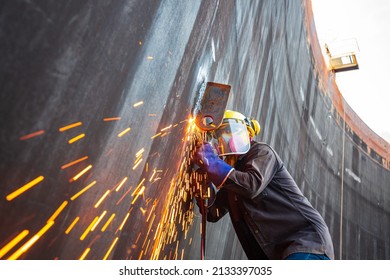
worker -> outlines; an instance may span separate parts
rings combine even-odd
[[[228,212],[236,233],[248,259],[308,259],[323,260],[334,259],[334,254],[332,240],[327,226],[320,214],[310,203],[300,190],[278,155],[270,145],[252,140],[260,131],[260,125],[255,119],[249,119],[239,112],[226,110],[222,124],[209,134],[209,138],[207,142],[198,143],[193,155],[193,163],[199,166],[199,172],[206,172],[216,189],[215,201],[209,203],[207,211],[207,221],[216,222]]]

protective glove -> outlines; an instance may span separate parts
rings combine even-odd
[[[216,155],[213,150],[210,144],[205,142],[197,146],[194,153],[193,162],[199,166],[201,170],[205,171],[208,175],[212,183],[219,189],[226,180],[228,176],[234,169],[234,168],[225,162]]]

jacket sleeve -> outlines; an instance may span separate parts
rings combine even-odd
[[[266,144],[253,142],[251,148],[248,152],[239,162],[241,171],[235,169],[229,176],[223,187],[243,197],[252,199],[261,193],[270,182],[275,174],[279,167],[279,163],[276,154],[272,148]]]

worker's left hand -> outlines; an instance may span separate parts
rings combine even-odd
[[[196,164],[204,171],[208,174],[209,178],[217,188],[220,188],[227,178],[230,173],[235,169],[218,157],[214,152],[210,144],[205,142],[196,146],[194,154],[193,161]]]

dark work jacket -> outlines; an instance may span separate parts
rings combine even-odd
[[[215,222],[229,212],[237,234],[245,252],[249,255],[249,251],[253,249],[248,242],[244,242],[245,234],[250,234],[255,246],[259,246],[269,259],[283,259],[294,252],[301,252],[319,254],[326,254],[329,258],[334,259],[333,245],[328,228],[318,211],[314,209],[308,200],[304,197],[302,193],[277,154],[268,144],[252,141],[250,150],[244,155],[240,157],[234,166],[235,170],[231,172],[224,184],[217,194],[215,202],[208,208],[208,221]]]

